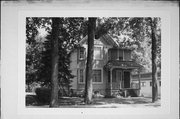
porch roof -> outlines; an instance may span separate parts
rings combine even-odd
[[[109,60],[111,61],[107,61],[109,62],[104,66],[105,70],[110,70],[111,68],[115,68],[130,69],[137,69],[143,66],[141,66],[141,65],[133,61],[128,61],[114,60]]]

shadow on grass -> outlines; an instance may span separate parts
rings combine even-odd
[[[88,107],[89,108],[95,107],[99,105],[99,106],[104,105],[104,106],[107,105],[111,105],[109,108],[116,108],[116,106],[112,106],[114,105],[123,104],[121,105],[126,104],[130,105],[133,104],[144,104],[144,106],[151,106],[156,107],[160,106],[160,104],[154,103],[151,102],[151,98],[144,98],[140,97],[132,98],[93,98],[92,104],[88,105],[85,105],[84,102],[84,98],[78,97],[61,97],[59,100],[59,105],[63,107],[63,106],[65,107],[84,108]],[[46,106],[44,105],[48,106],[49,104],[50,103],[45,103],[39,102],[36,96],[37,95],[27,95],[26,98],[26,106]]]

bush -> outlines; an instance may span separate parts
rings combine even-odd
[[[100,98],[105,96],[101,94],[100,91],[94,91],[93,96],[93,98]]]
[[[50,103],[51,93],[51,89],[42,87],[43,88],[36,88],[35,92],[37,96],[37,101],[42,104],[49,104]]]
[[[138,91],[133,89],[130,89],[128,92],[129,96],[134,97],[138,97]]]
[[[34,95],[26,95],[26,106],[30,105],[34,105],[37,104],[36,96]]]
[[[28,85],[26,83],[26,92],[35,92],[36,87],[37,88],[40,88],[41,86],[39,85],[42,85],[38,82],[34,82]]]
[[[115,98],[117,96],[111,95],[105,95],[104,98]]]

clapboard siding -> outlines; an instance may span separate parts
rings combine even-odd
[[[94,47],[101,47],[101,54],[98,58],[98,55],[96,55],[98,59],[94,59],[93,62],[93,69],[101,69],[102,75],[101,74],[102,80],[102,82],[93,82],[93,91],[98,91],[102,93],[100,94],[106,94],[107,89],[110,89],[110,82],[107,81],[110,80],[110,72],[104,70],[104,66],[108,63],[109,60],[122,60],[127,61],[131,60],[131,50],[127,49],[121,49],[116,46],[118,46],[116,43],[110,36],[106,35],[104,36],[103,36],[99,39],[95,39],[94,43]],[[79,77],[78,75],[79,71],[83,69],[84,73],[84,81],[85,79],[85,72],[87,53],[87,39],[86,37],[80,41],[79,45],[71,54],[71,60],[70,69],[72,70],[72,74],[76,77],[72,78],[72,89],[74,89],[76,91],[83,91],[85,87],[85,82],[79,82]],[[79,58],[80,54],[79,55],[80,48],[84,48],[85,53],[84,51],[85,58]]]
[[[70,66],[70,70],[72,71],[72,75],[76,76],[70,80],[72,80],[71,86],[73,86],[70,88],[75,89],[77,89],[77,50],[75,49],[71,54],[70,61],[71,59]]]

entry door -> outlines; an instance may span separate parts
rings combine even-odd
[[[130,88],[130,72],[128,71],[124,71],[124,80],[123,78],[124,84],[124,88]]]
[[[121,89],[122,87],[122,74],[121,70],[116,70],[116,79],[118,87],[118,89]]]

